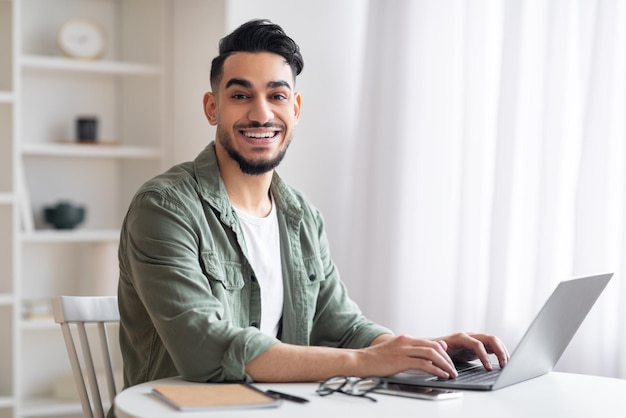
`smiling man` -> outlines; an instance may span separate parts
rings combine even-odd
[[[120,276],[119,286],[120,340],[124,363],[124,383],[126,387],[154,379],[176,375],[195,381],[316,381],[335,375],[360,376],[389,375],[410,369],[424,370],[444,378],[455,378],[454,353],[480,359],[488,368],[488,354],[494,353],[504,366],[509,355],[499,339],[492,335],[460,333],[434,340],[392,335],[391,331],[368,320],[350,298],[331,259],[321,214],[300,192],[287,185],[275,171],[292,141],[300,113],[302,98],[296,90],[296,78],[304,66],[298,45],[278,26],[262,19],[246,23],[220,41],[220,55],[213,60],[211,71],[211,92],[204,94],[204,111],[209,123],[217,127],[216,138],[194,160],[174,167],[144,184],[134,197],[123,224],[119,250]]]

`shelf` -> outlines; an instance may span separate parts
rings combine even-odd
[[[14,200],[13,194],[9,192],[0,192],[0,205],[3,205],[12,204]]]
[[[65,400],[60,399],[49,396],[50,397],[32,398],[23,401],[22,416],[27,417],[41,417],[55,415],[53,416],[75,415],[75,414],[80,415],[82,412],[81,406],[79,401]],[[109,402],[103,399],[103,407],[106,413],[110,406]]]
[[[41,318],[37,319],[22,319],[20,325],[21,329],[26,330],[53,330],[60,329],[58,324],[54,322],[53,318],[50,314],[50,317]]]
[[[26,417],[59,416],[78,414],[83,413],[79,401],[63,400],[55,398],[51,397],[33,398],[24,400],[22,406],[22,412],[21,416]]]
[[[14,402],[12,397],[0,396],[0,408],[9,408],[14,406]]]
[[[119,145],[113,144],[107,144],[106,142],[81,144],[80,143],[25,143],[22,147],[22,154],[29,156],[87,157],[100,158],[118,158],[141,159],[154,159],[161,158],[161,152],[158,148]]]
[[[24,243],[51,243],[74,242],[78,243],[91,242],[95,242],[118,241],[120,231],[117,229],[95,230],[81,229],[76,230],[41,230],[24,233],[21,238]]]
[[[162,70],[159,66],[147,64],[99,60],[87,61],[89,60],[76,60],[67,58],[41,55],[25,55],[20,58],[24,69],[52,70],[71,71],[76,72],[115,75],[130,75],[157,76],[162,74]]]
[[[13,101],[13,96],[12,92],[2,91],[0,91],[0,103],[12,103]]]
[[[14,298],[12,294],[2,293],[0,293],[0,306],[9,306],[13,304]]]

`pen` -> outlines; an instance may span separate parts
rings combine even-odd
[[[275,398],[278,398],[287,400],[298,403],[306,403],[310,401],[307,399],[284,393],[272,390],[267,390],[266,393],[267,394]]]

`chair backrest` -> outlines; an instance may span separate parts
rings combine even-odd
[[[54,319],[61,326],[84,416],[91,418],[104,418],[104,410],[96,375],[96,371],[87,331],[86,324],[91,323],[96,324],[102,359],[109,398],[112,406],[116,393],[116,389],[106,326],[106,322],[119,322],[119,312],[117,302],[117,297],[93,297],[59,296],[52,299]],[[70,324],[74,324],[83,356],[82,368],[76,348],[72,331]],[[83,366],[91,395],[91,401],[88,393],[83,372]]]

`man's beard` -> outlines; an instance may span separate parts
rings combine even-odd
[[[278,155],[274,158],[268,160],[254,161],[247,159],[241,154],[235,150],[232,144],[232,139],[230,135],[226,130],[219,126],[217,127],[217,139],[220,144],[227,152],[231,159],[238,163],[240,168],[243,173],[251,175],[260,175],[268,172],[276,168],[283,159],[290,144],[292,138],[290,137],[285,144],[283,149],[279,151]]]

